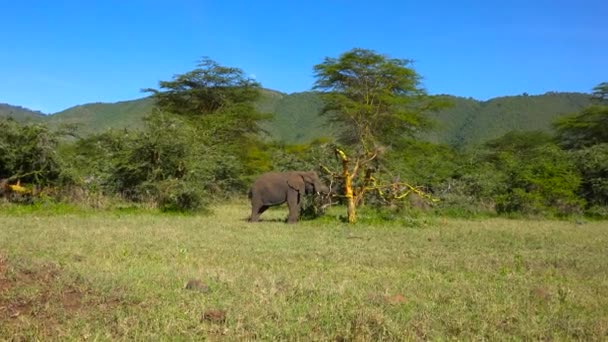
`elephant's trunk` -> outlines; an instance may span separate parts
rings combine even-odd
[[[326,194],[329,193],[329,188],[324,184],[320,182],[318,182],[315,186],[316,194],[318,195],[322,194]]]

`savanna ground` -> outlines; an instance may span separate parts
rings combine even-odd
[[[271,210],[262,216],[266,221],[255,224],[245,222],[249,209],[246,203],[216,206],[211,215],[185,216],[141,212],[57,210],[6,208],[0,209],[0,339],[28,340],[203,339],[252,340],[412,340],[477,339],[608,340],[608,223],[588,222],[498,219],[469,220],[421,217],[381,222],[372,219],[350,226],[337,220],[341,207],[320,219],[289,225],[282,223],[287,209]]]

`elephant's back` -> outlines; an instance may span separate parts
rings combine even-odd
[[[255,181],[253,186],[257,188],[261,187],[270,186],[275,186],[279,184],[285,183],[286,179],[286,177],[285,173],[279,172],[268,172],[263,174]]]
[[[277,205],[283,203],[287,200],[288,185],[287,182],[286,173],[276,172],[270,172],[262,175],[255,181],[250,190],[250,198],[253,200],[257,199],[268,205]]]

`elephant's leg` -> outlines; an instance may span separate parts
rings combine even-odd
[[[287,202],[289,210],[288,223],[297,223],[299,215],[300,209],[300,194],[296,191],[290,191],[288,194],[288,198]]]
[[[267,210],[270,206],[266,205],[262,205],[259,209],[258,211],[258,215],[260,215]]]
[[[268,206],[262,205],[261,203],[257,203],[257,201],[252,201],[252,211],[251,216],[249,220],[251,222],[255,222],[259,221],[259,217],[267,208],[268,210]]]

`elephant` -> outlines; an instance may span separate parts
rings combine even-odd
[[[287,203],[289,210],[288,223],[295,223],[298,221],[302,199],[305,194],[310,194],[329,193],[329,188],[322,183],[315,171],[291,171],[287,172],[269,172],[262,175],[255,181],[249,191],[249,197],[251,201],[252,211],[249,222],[257,222],[261,214],[270,207]]]

